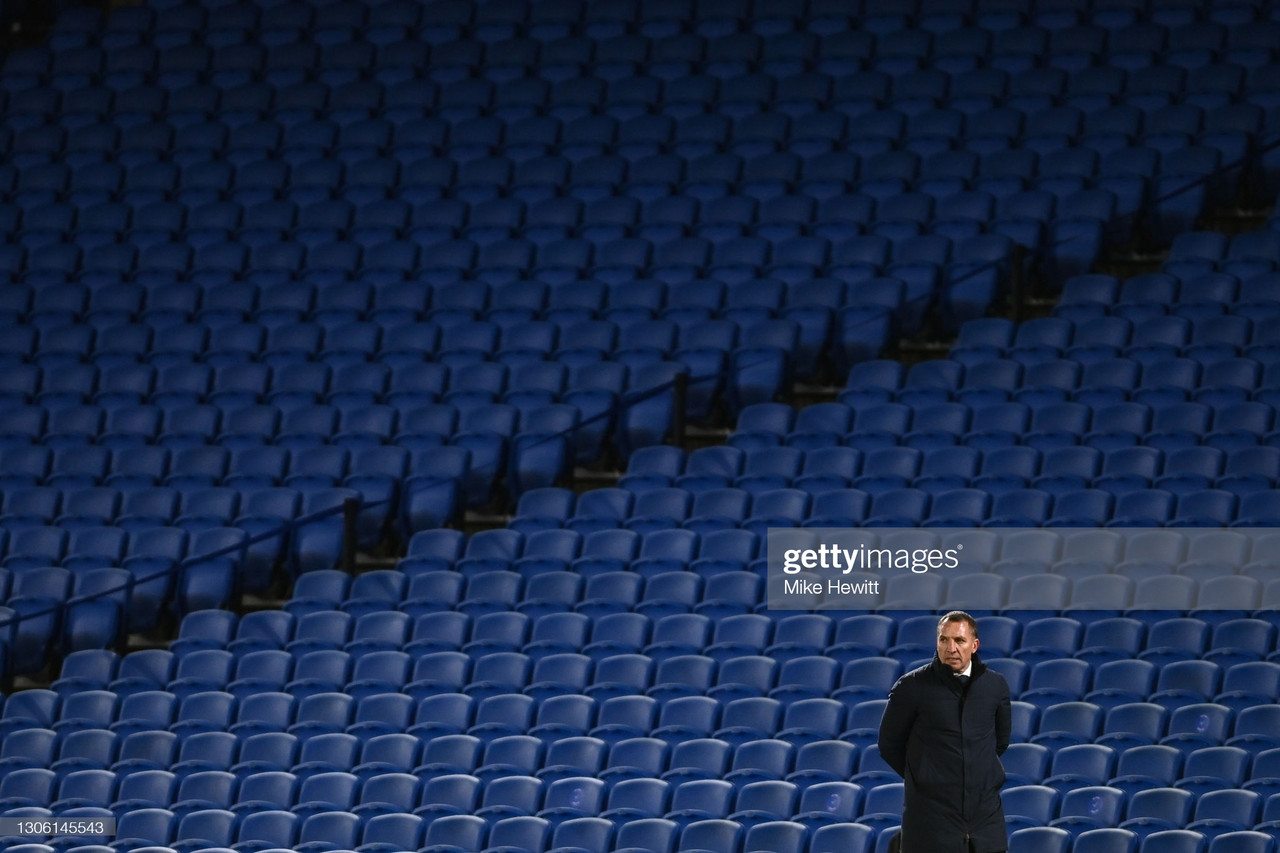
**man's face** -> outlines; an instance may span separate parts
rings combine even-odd
[[[939,629],[938,642],[938,654],[941,661],[956,673],[962,672],[969,664],[972,656],[978,648],[979,642],[966,622],[962,620],[944,622]]]

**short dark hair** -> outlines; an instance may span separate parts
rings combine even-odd
[[[938,630],[940,635],[943,626],[947,623],[957,621],[966,623],[969,627],[974,638],[978,639],[978,626],[975,618],[965,611],[957,610],[953,610],[941,617],[938,623]]]

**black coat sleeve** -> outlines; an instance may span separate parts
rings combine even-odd
[[[995,711],[995,723],[996,751],[997,755],[1003,755],[1010,743],[1011,737],[1011,706],[1010,693],[1006,682],[1002,678],[1001,693],[998,699]]]
[[[891,690],[879,729],[878,744],[882,758],[896,772],[905,779],[907,744],[918,713],[917,694],[913,687],[911,679],[905,677],[897,681]]]

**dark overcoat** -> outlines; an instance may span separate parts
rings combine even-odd
[[[1000,791],[1006,776],[999,758],[1009,744],[1011,728],[1010,690],[1003,675],[985,666],[974,654],[968,688],[936,656],[932,662],[903,675],[892,687],[879,731],[879,747],[883,758],[904,780],[904,805],[901,853],[991,853],[1008,849],[1007,835]]]

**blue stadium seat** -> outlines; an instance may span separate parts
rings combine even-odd
[[[1055,788],[1064,795],[1073,788],[1085,785],[1104,785],[1110,777],[1115,767],[1116,754],[1108,747],[1102,747],[1092,744],[1085,744],[1076,746],[1065,747],[1055,753],[1050,771],[1051,775],[1046,777],[1043,784]]]
[[[1050,822],[1050,826],[1068,830],[1074,837],[1092,829],[1103,829],[1118,825],[1125,806],[1125,795],[1121,790],[1109,788],[1105,785],[1088,785],[1081,788],[1076,788],[1063,795],[1059,815]]]
[[[362,845],[371,850],[384,850],[394,848],[410,847],[419,843],[422,837],[424,823],[422,819],[415,815],[403,813],[397,814],[374,814],[367,817],[360,839]],[[362,802],[359,808],[370,804]]]
[[[1259,815],[1260,797],[1256,792],[1239,790],[1219,790],[1202,793],[1196,803],[1191,822],[1187,826],[1190,830],[1199,832],[1212,840],[1228,832],[1240,832],[1252,826]]]
[[[858,758],[856,747],[849,743],[837,740],[823,740],[800,746],[797,750],[794,769],[786,778],[803,786],[807,786],[829,781],[840,781],[852,775]]]

